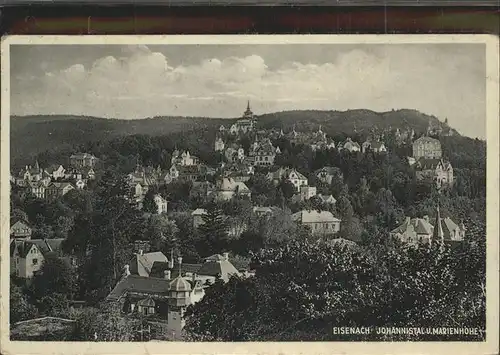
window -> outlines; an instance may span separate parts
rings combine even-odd
[[[33,265],[37,265],[38,263],[38,259],[33,259],[32,261]]]

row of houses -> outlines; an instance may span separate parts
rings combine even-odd
[[[30,192],[38,198],[52,201],[63,196],[70,191],[74,189],[84,189],[89,180],[94,180],[96,176],[94,168],[90,166],[64,168],[61,164],[52,165],[46,168],[41,168],[37,160],[34,166],[26,166],[10,177],[11,183],[18,187],[26,190]]]

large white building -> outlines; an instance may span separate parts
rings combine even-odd
[[[325,234],[334,234],[340,231],[341,224],[341,220],[335,217],[331,212],[327,211],[315,211],[303,210],[292,215],[292,219],[296,222],[302,225],[307,226],[311,229],[311,233],[314,235]]]
[[[441,144],[439,140],[427,136],[423,136],[414,141],[412,146],[413,152],[413,158],[418,161],[420,158],[439,159],[442,157],[442,153]]]

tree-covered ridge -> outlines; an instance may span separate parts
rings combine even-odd
[[[229,119],[194,117],[159,117],[136,120],[123,120],[81,116],[59,115],[47,116],[12,116],[11,121],[11,160],[15,163],[24,164],[38,152],[51,149],[70,151],[73,144],[80,144],[90,141],[104,141],[120,136],[139,134],[151,135],[155,136],[173,134],[194,129],[214,131],[222,124],[229,127],[236,119]],[[257,116],[257,120],[262,128],[277,128],[291,129],[294,124],[297,129],[307,129],[316,130],[320,124],[328,134],[352,134],[355,126],[358,131],[368,131],[375,126],[381,129],[392,127],[411,128],[424,133],[430,121],[435,125],[443,124],[434,116],[426,115],[414,110],[401,110],[379,113],[368,110],[349,110],[347,111],[287,111]]]

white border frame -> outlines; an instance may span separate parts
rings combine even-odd
[[[359,354],[386,354],[391,353],[414,354],[434,354],[452,352],[456,354],[497,354],[499,347],[499,326],[498,322],[499,306],[499,111],[499,79],[500,53],[499,38],[492,35],[179,35],[157,36],[133,35],[100,35],[96,36],[8,36],[2,39],[1,48],[1,147],[0,213],[1,229],[0,248],[3,256],[0,261],[1,279],[0,336],[1,352],[7,354],[76,354],[87,353],[92,354],[219,353],[258,354],[265,353],[297,353],[320,354],[340,353]],[[486,323],[487,337],[486,342],[368,342],[316,342],[218,343],[150,342],[146,343],[48,342],[10,342],[9,337],[8,311],[9,307],[9,249],[10,183],[10,51],[10,45],[17,44],[35,45],[66,44],[110,45],[115,44],[127,45],[142,44],[150,45],[197,44],[277,44],[435,44],[458,43],[485,44],[486,53],[487,155],[487,315]]]

